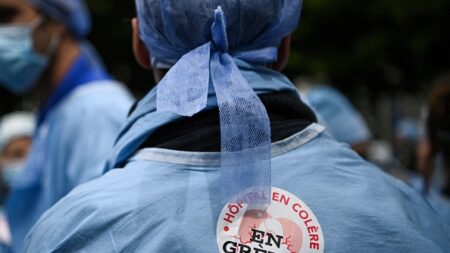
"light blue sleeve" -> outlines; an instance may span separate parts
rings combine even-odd
[[[432,181],[431,187],[428,193],[425,197],[426,199],[433,208],[442,218],[448,225],[450,228],[450,199],[446,198],[445,196],[441,194],[441,190],[442,186],[438,180],[442,179],[442,180],[446,177],[442,174],[443,172],[441,167],[435,168],[436,179]],[[416,175],[412,175],[408,182],[417,192],[423,192],[424,186],[424,181],[422,176]]]
[[[39,135],[34,141],[34,145],[29,162],[30,166],[26,176],[22,177],[24,182],[12,192],[12,196],[8,203],[8,216],[11,226],[12,235],[14,242],[13,247],[16,252],[20,252],[26,235],[42,214],[77,186],[102,175],[103,164],[106,160],[116,138],[127,117],[127,113],[132,102],[132,98],[122,86],[112,81],[102,81],[80,87],[58,105],[48,116],[45,122],[40,128]]]
[[[126,227],[131,226],[136,229],[135,222],[139,221],[134,219],[138,209],[138,194],[131,194],[128,190],[135,188],[139,183],[139,179],[132,175],[126,179],[121,177],[114,177],[112,179],[108,176],[117,172],[113,171],[96,180],[91,181],[76,188],[68,195],[62,199],[44,214],[29,233],[25,242],[25,252],[124,252],[118,250],[120,246],[112,234],[121,233],[120,227]],[[138,238],[142,232],[134,231],[126,231],[125,235]],[[97,187],[108,189],[114,189],[111,191],[99,192]],[[49,233],[43,232],[50,227],[55,228]],[[150,229],[141,223],[144,232]],[[149,219],[141,221],[146,224],[151,218],[147,216]]]
[[[53,145],[48,146],[54,149],[49,151],[49,166],[53,168],[52,173],[45,178],[58,195],[54,197],[56,201],[67,194],[78,185],[91,180],[101,175],[104,164],[113,146],[113,144],[121,128],[125,122],[127,114],[132,102],[131,97],[121,94],[119,90],[105,88],[102,92],[92,92],[81,94],[77,94],[62,107],[61,114],[62,120],[58,119],[51,127],[54,131],[59,131],[59,134],[50,135],[49,140]]]
[[[371,133],[363,117],[345,96],[333,88],[326,86],[318,86],[320,87],[313,88],[304,95],[307,97],[307,102],[311,107],[318,117],[326,127],[328,132],[337,140],[351,145],[360,142],[368,141],[371,137]]]

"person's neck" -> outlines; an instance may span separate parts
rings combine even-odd
[[[40,87],[38,92],[41,99],[41,105],[45,105],[55,91],[57,89],[71,67],[78,57],[80,53],[80,46],[77,42],[73,41],[63,41],[60,45],[55,53],[51,59],[51,64],[44,77],[40,82],[38,86]]]

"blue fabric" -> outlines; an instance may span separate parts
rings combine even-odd
[[[220,116],[222,167],[222,183],[228,187],[222,190],[222,202],[235,201],[265,204],[270,203],[270,138],[270,122],[266,111],[262,103],[241,74],[233,58],[263,65],[277,60],[277,48],[282,38],[294,30],[298,23],[301,5],[301,0],[291,0],[282,2],[262,0],[254,1],[215,1],[207,4],[203,1],[172,1],[136,0],[140,24],[140,35],[150,50],[154,67],[159,68],[161,64],[165,66],[175,63],[162,81],[158,84],[157,105],[159,111],[168,111],[184,116],[191,116],[202,110],[206,105],[210,81],[216,92]],[[189,31],[194,27],[210,28],[187,34],[182,31]]]
[[[89,32],[91,28],[91,17],[84,0],[26,0],[34,6],[44,14],[55,19],[60,22],[66,25],[76,36],[81,37],[85,36]]]
[[[371,137],[370,131],[362,116],[345,96],[331,86],[319,85],[313,87],[304,93],[305,101],[313,110],[318,116],[320,122],[326,126],[329,133],[339,141],[352,145],[361,142],[369,141]]]
[[[0,253],[11,253],[11,251],[10,247],[3,245],[0,244]]]
[[[40,110],[37,121],[38,126],[44,122],[47,115],[53,108],[74,90],[78,87],[84,85],[91,83],[94,81],[111,80],[110,75],[100,66],[91,61],[86,54],[80,54],[80,55],[70,69],[63,79],[54,93],[50,98],[45,106],[42,108]]]
[[[436,212],[440,215],[444,222],[446,222],[449,227],[450,225],[450,199],[440,193],[443,186],[439,184],[436,180],[432,180],[430,188],[428,193],[424,196]],[[416,175],[412,175],[408,183],[415,189],[420,193],[424,193],[424,180],[422,176]],[[442,168],[435,168],[435,173],[438,173],[440,177],[439,179],[445,179],[445,173],[441,174],[442,172]]]
[[[419,137],[419,129],[419,125],[420,123],[413,119],[407,118],[400,118],[402,119],[398,119],[395,123],[395,133],[397,138],[402,138],[409,141],[417,141]]]
[[[293,31],[298,25],[301,10],[302,0],[294,0],[277,1],[269,0],[248,0],[244,1],[234,0],[216,0],[212,1],[196,0],[187,1],[169,0],[136,0],[136,4],[139,18],[140,35],[151,52],[151,56],[157,68],[161,62],[165,65],[172,65],[189,52],[214,40],[211,30],[216,8],[220,5],[225,14],[227,26],[226,33],[229,54],[244,57],[247,52],[269,48],[277,47],[283,38]],[[261,59],[256,58],[254,63],[261,63]],[[221,47],[222,42],[215,46]]]
[[[25,252],[136,252],[207,253],[218,252],[216,236],[216,225],[223,207],[220,203],[220,173],[217,166],[195,166],[138,160],[129,163],[124,170],[116,170],[75,190],[44,215],[29,235]],[[388,176],[378,169],[366,163],[350,150],[338,144],[329,136],[320,136],[307,144],[272,159],[273,185],[293,193],[304,201],[313,211],[321,224],[325,242],[325,252],[342,253],[350,252],[385,253],[447,253],[450,246],[450,237],[448,229],[417,193],[402,183]]]
[[[182,118],[179,115],[167,112],[163,112],[157,111],[157,88],[154,88],[150,93],[139,102],[137,107],[128,119],[126,126],[122,130],[115,145],[113,153],[105,167],[105,173],[115,168],[122,167],[137,150],[142,143],[159,127],[167,123]],[[260,66],[255,66],[239,60],[235,60],[244,78],[246,79],[257,94],[262,94],[270,92],[288,90],[297,93],[291,82],[285,77],[276,72]],[[205,110],[210,108],[217,107],[217,101],[214,89],[210,86],[208,90],[208,98]]]
[[[233,201],[266,204],[270,202],[270,122],[266,111],[262,103],[243,77],[233,60],[238,59],[259,64],[266,64],[277,60],[277,47],[282,39],[296,28],[299,20],[301,5],[301,0],[275,1],[268,0],[232,1],[219,0],[208,2],[198,0],[188,1],[166,0],[161,1],[149,0],[136,0],[140,26],[140,36],[150,50],[154,67],[159,68],[174,65],[158,85],[158,95],[157,106],[159,111],[168,111],[185,116],[191,116],[202,110],[206,105],[210,82],[216,91],[220,116],[222,167],[222,185],[228,185],[227,189],[223,189],[222,202]],[[199,32],[190,32],[194,28]]]
[[[170,113],[156,111],[156,90],[154,90],[140,102],[120,136],[108,173],[102,177],[77,188],[42,216],[27,238],[25,252],[167,252],[180,253],[189,252],[206,253],[217,252],[216,225],[223,206],[220,202],[221,196],[220,153],[183,152],[159,149],[148,149],[141,152],[153,154],[153,158],[146,159],[132,156],[143,141],[159,127],[180,117]],[[351,150],[312,126],[299,134],[272,146],[272,174],[273,186],[289,191],[303,200],[312,210],[318,218],[324,234],[326,252],[374,252],[401,253],[446,252],[450,245],[450,231],[416,192],[363,160]],[[240,70],[258,94],[283,90],[296,92],[294,86],[283,76],[262,68],[254,68],[239,62]],[[210,91],[207,106],[217,106],[213,91]],[[123,169],[111,169],[120,163]]]
[[[128,110],[132,103],[132,99],[128,92],[119,84],[110,80],[98,79],[99,75],[95,74],[98,68],[84,68],[84,59],[80,59],[69,72],[73,83],[78,83],[82,80],[90,83],[81,85],[66,84],[69,87],[78,86],[57,103],[50,108],[35,135],[30,155],[24,172],[15,185],[7,202],[7,209],[8,217],[12,230],[14,252],[21,252],[24,239],[29,230],[44,212],[76,186],[101,175],[104,163],[116,137],[122,125],[125,121]],[[71,82],[67,78],[64,82]]]
[[[271,135],[269,118],[264,106],[245,78],[241,74],[232,57],[228,52],[228,41],[226,31],[227,27],[223,10],[219,6],[215,11],[215,17],[211,29],[213,40],[183,56],[171,69],[158,85],[157,104],[158,111],[168,111],[184,116],[192,116],[206,107],[209,83],[211,81],[217,97],[220,117],[222,166],[222,180],[224,187],[222,191],[222,203],[237,202],[266,204],[270,202],[271,185],[270,180],[270,145]],[[276,60],[276,48],[273,50],[268,49],[266,54],[262,54],[261,50],[247,53],[243,60],[250,61],[258,57],[266,62]]]

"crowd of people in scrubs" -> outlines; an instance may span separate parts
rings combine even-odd
[[[282,73],[289,59],[292,35],[301,20],[302,0],[188,0],[135,0],[136,17],[132,19],[132,48],[137,63],[158,82],[142,99],[136,100],[124,84],[114,79],[105,67],[95,48],[86,38],[93,23],[84,0],[0,0],[0,86],[12,94],[40,98],[35,110],[14,112],[0,117],[0,253],[37,252],[197,252],[201,253],[398,252],[450,253],[450,76],[442,76],[430,90],[430,98],[424,107],[423,131],[417,146],[417,173],[407,170],[398,175],[376,159],[374,136],[363,116],[343,93],[329,84],[299,79],[294,83]]]

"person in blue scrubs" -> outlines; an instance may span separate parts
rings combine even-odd
[[[316,123],[316,116],[301,100],[294,85],[280,72],[289,57],[290,33],[296,28],[300,15],[301,1],[248,0],[244,1],[216,0],[166,1],[137,0],[138,18],[133,21],[135,55],[142,67],[152,70],[159,83],[136,107],[122,131],[105,168],[105,175],[75,189],[44,214],[27,236],[25,252],[192,252],[200,253],[337,252],[436,252],[445,253],[450,247],[450,231],[418,193],[365,161],[346,145],[341,144],[324,131],[324,127]],[[270,201],[265,202],[266,186],[271,187]],[[270,153],[266,153],[268,138]]]
[[[313,111],[317,114],[321,124],[326,126],[328,133],[332,135],[337,141],[345,143],[349,145],[362,156],[366,157],[368,147],[372,137],[370,130],[366,122],[360,112],[352,104],[347,97],[335,88],[329,85],[318,84],[299,79],[296,84],[300,86],[300,90],[302,97],[307,105],[311,107]]]
[[[422,177],[416,176],[412,178],[411,183],[414,186],[426,196],[430,203],[441,216],[450,224],[450,74],[446,74],[439,77],[436,81],[433,88],[430,93],[430,97],[428,103],[427,115],[424,120],[425,126],[425,131],[418,145],[418,166]]]
[[[102,65],[93,48],[83,38],[89,30],[90,24],[89,14],[83,1],[33,0],[0,0],[0,82],[3,87],[16,94],[36,93],[41,105],[38,113],[36,130],[30,155],[22,175],[16,180],[6,204],[8,221],[11,227],[14,252],[21,252],[25,236],[41,215],[74,187],[102,175],[103,164],[121,127],[124,123],[133,99],[121,83],[115,82]]]
[[[27,112],[15,112],[2,116],[0,119],[0,202],[0,252],[10,252],[11,238],[10,230],[4,209],[4,202],[10,188],[23,170],[29,151],[31,148],[32,139],[35,129],[35,119],[34,114]]]

